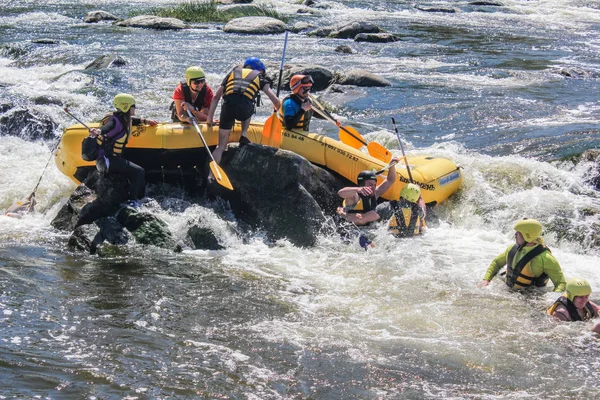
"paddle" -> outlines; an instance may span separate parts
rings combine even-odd
[[[359,132],[355,129],[349,126],[341,126],[339,133],[340,140],[344,143],[356,149],[360,149],[365,145],[370,155],[387,163],[391,160],[392,154],[382,145],[376,142],[371,142],[367,143]],[[319,102],[313,95],[309,94],[310,99],[313,102],[312,109],[321,115],[327,120],[337,126],[337,123],[333,117]]]
[[[400,138],[399,134],[395,121],[395,120],[392,116],[391,120],[394,127],[396,136],[399,143],[406,166],[409,177],[411,183],[415,183],[414,182],[410,169],[406,156],[405,150],[402,142]]]
[[[71,113],[69,111],[67,106],[65,106],[63,110],[63,111],[78,122],[82,125],[89,131],[91,131],[91,129],[83,122],[74,115]]]
[[[198,126],[195,118],[188,109],[187,112],[201,140],[212,161],[210,162],[209,166],[212,173],[218,183],[228,189],[233,191],[233,187],[230,182],[227,176],[220,166],[216,162]]]
[[[277,110],[274,110],[273,114],[268,118],[263,127],[262,137],[263,135],[262,143],[277,148],[281,147],[282,137],[282,130],[283,128],[281,122],[277,116]],[[276,96],[279,98],[282,79],[282,75],[284,66],[284,62],[287,44],[288,35],[289,31],[286,31],[284,44],[280,68]]]

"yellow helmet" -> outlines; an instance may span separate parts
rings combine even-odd
[[[540,222],[534,219],[529,219],[525,218],[525,219],[519,221],[514,225],[514,230],[521,233],[527,243],[531,242],[540,237],[542,233],[543,228]]]
[[[198,79],[205,79],[205,73],[201,67],[197,66],[191,66],[186,69],[185,74],[186,81],[189,87],[190,85],[191,87],[191,80]]]
[[[129,94],[124,93],[120,93],[115,96],[113,100],[114,106],[120,111],[125,113],[129,112],[129,111],[131,107],[135,107],[135,100],[133,96]]]
[[[409,202],[416,203],[420,197],[421,193],[419,186],[413,183],[408,183],[402,190],[400,196],[401,197],[409,201]]]
[[[586,280],[579,278],[572,278],[567,281],[566,290],[568,299],[573,302],[574,297],[579,296],[585,296],[591,294],[592,290],[590,284]]]

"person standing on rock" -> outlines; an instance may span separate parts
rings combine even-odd
[[[214,125],[214,115],[219,102],[223,97],[219,125],[219,137],[218,144],[212,154],[216,162],[220,162],[224,150],[229,140],[230,133],[236,120],[241,121],[242,129],[240,144],[244,145],[250,142],[246,135],[256,106],[259,102],[259,97],[261,89],[268,96],[275,109],[280,108],[280,101],[271,88],[273,83],[265,76],[266,68],[263,62],[257,56],[246,59],[243,65],[235,67],[223,80],[220,86],[217,90],[211,103],[207,119],[209,125]]]
[[[191,112],[197,121],[206,121],[208,117],[208,112],[214,96],[213,91],[206,82],[206,78],[205,73],[201,67],[197,66],[191,66],[185,70],[185,81],[180,82],[173,94],[173,103],[171,104],[172,118],[174,122],[192,123],[187,113],[188,109]]]
[[[145,184],[145,172],[142,167],[121,157],[126,146],[131,133],[131,126],[145,125],[156,126],[158,121],[134,117],[136,105],[134,97],[130,94],[120,93],[115,96],[113,100],[116,111],[105,118],[101,127],[91,129],[90,133],[98,138],[100,147],[96,163],[97,170],[104,174],[115,173],[125,176],[129,182],[129,199],[127,204],[133,207],[139,207],[139,200],[144,196]]]

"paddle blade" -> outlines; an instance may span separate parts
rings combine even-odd
[[[275,111],[266,121],[263,127],[261,144],[270,146],[278,148],[281,146],[282,138],[282,132],[283,128],[281,123]]]
[[[209,165],[211,171],[216,181],[222,186],[230,190],[233,190],[233,187],[230,182],[229,179],[225,173],[219,165],[214,161],[212,161]]]
[[[339,137],[342,143],[346,144],[356,149],[361,149],[366,143],[362,138],[359,132],[353,128],[349,126],[343,126],[339,131]]]
[[[366,145],[370,155],[389,164],[392,158],[392,153],[380,144],[376,142],[370,142]]]

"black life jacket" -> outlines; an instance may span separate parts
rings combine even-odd
[[[182,81],[181,84],[182,90],[184,97],[185,102],[192,104],[195,110],[202,110],[207,90],[207,86],[205,83],[196,98],[192,103],[192,97],[191,90],[188,84]],[[174,122],[180,122],[180,119],[178,117],[175,102],[176,101],[172,101],[169,108],[171,111],[171,117]]]
[[[507,258],[506,279],[506,283],[509,287],[526,288],[534,285],[538,287],[545,286],[549,278],[547,274],[543,273],[538,277],[534,276],[530,269],[529,262],[535,257],[549,250],[546,246],[538,245],[521,258],[513,268],[512,266],[516,253],[523,247],[515,244],[508,253]]]
[[[366,196],[359,194],[358,195],[360,199],[356,204],[352,205],[352,208],[347,211],[347,213],[365,213],[369,211],[374,210],[377,206],[377,198],[374,196]],[[344,207],[347,207],[344,199]]]
[[[558,305],[563,305],[567,310],[570,316],[573,321],[584,321],[593,318],[594,314],[594,309],[588,301],[584,307],[585,314],[582,318],[574,304],[568,298],[564,296],[560,296],[556,301],[551,307],[549,311],[550,314],[553,314]]]

